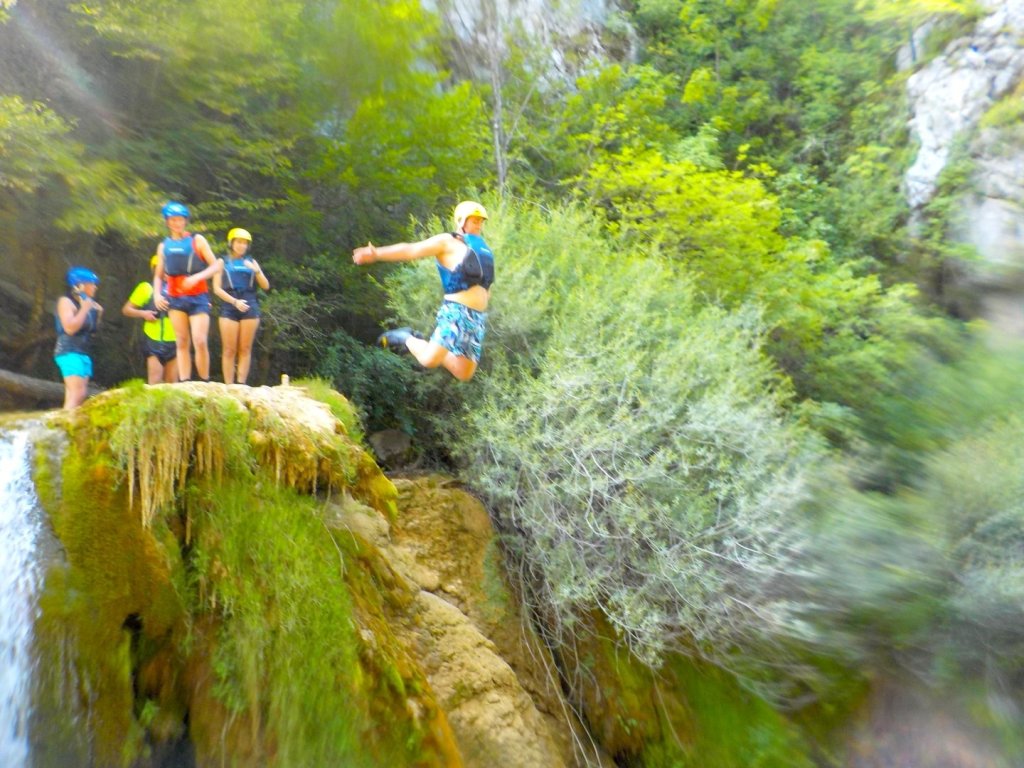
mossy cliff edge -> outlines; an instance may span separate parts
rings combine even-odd
[[[53,424],[66,430],[67,443],[39,449],[36,476],[40,497],[67,557],[48,574],[37,633],[44,655],[61,662],[42,666],[61,695],[40,696],[39,709],[70,708],[80,719],[70,744],[57,750],[52,743],[34,745],[36,761],[82,759],[99,766],[155,765],[173,755],[199,765],[267,766],[462,766],[450,727],[419,665],[394,632],[390,618],[412,599],[374,547],[345,524],[346,510],[354,508],[387,521],[395,518],[397,491],[359,444],[355,419],[343,397],[320,391],[326,405],[314,401],[297,388],[249,388],[193,384],[174,386],[129,386],[94,398],[73,414],[54,417]]]

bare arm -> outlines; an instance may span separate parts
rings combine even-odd
[[[90,310],[95,305],[87,295],[82,297],[81,305],[76,307],[75,303],[69,298],[65,296],[59,299],[57,303],[57,313],[64,332],[70,335],[77,333],[86,321]]]
[[[130,297],[124,304],[121,311],[123,316],[141,319],[148,321],[152,321],[157,319],[157,312],[150,309],[146,309],[132,302]],[[138,291],[143,284],[141,284],[134,290]],[[135,291],[133,291],[132,296],[135,296]]]
[[[223,268],[213,275],[213,293],[228,304],[235,304],[235,299],[223,288]]]
[[[360,247],[353,250],[353,260],[355,264],[361,265],[373,263],[380,261],[388,262],[411,261],[431,256],[438,257],[445,253],[450,246],[451,237],[447,234],[440,234],[415,243],[400,243],[379,247],[373,246],[371,242],[366,246]]]
[[[252,258],[247,258],[246,261],[250,267],[254,270],[255,278],[257,283],[264,291],[269,290],[270,284],[261,266]]]
[[[133,304],[129,301],[126,301],[122,308],[122,314],[127,317],[136,318],[151,321],[156,319],[156,314],[154,311],[141,308]]]

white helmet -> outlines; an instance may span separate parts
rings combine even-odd
[[[461,228],[466,219],[471,216],[477,216],[486,220],[488,216],[485,209],[480,203],[472,201],[462,201],[454,208],[454,220],[457,227]]]

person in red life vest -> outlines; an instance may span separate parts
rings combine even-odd
[[[175,334],[177,364],[179,381],[191,380],[192,370],[191,347],[195,352],[195,367],[199,380],[210,381],[210,356],[208,342],[210,319],[210,299],[206,281],[221,270],[221,266],[204,236],[186,231],[190,215],[186,205],[172,201],[163,206],[162,211],[169,234],[157,248],[157,262],[153,279],[153,300],[158,311],[167,311]],[[164,280],[168,283],[166,297],[162,294]]]
[[[70,410],[79,406],[86,399],[89,380],[93,374],[92,360],[90,355],[91,339],[97,328],[103,309],[94,299],[99,283],[99,277],[91,270],[77,265],[66,272],[67,293],[57,301],[55,309],[55,322],[57,337],[54,352],[54,359],[62,375],[65,390],[64,409]]]
[[[425,368],[445,367],[458,381],[469,381],[475,374],[482,350],[490,292],[495,273],[494,255],[482,237],[482,229],[488,216],[483,206],[475,201],[462,201],[454,210],[455,231],[436,235],[415,243],[400,243],[378,247],[372,244],[354,249],[352,257],[355,264],[364,265],[382,261],[395,262],[435,257],[445,299],[436,315],[435,328],[428,340],[410,327],[388,330],[377,339],[379,345],[400,354],[409,353]]]
[[[222,349],[222,365],[223,379],[226,384],[246,384],[251,364],[252,351],[261,316],[257,287],[265,291],[270,287],[269,281],[261,267],[249,251],[253,237],[246,229],[236,227],[231,229],[227,235],[228,253],[224,260],[221,272],[214,276],[213,291],[223,302],[220,308],[219,326]]]

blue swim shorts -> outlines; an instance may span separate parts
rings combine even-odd
[[[195,295],[168,297],[170,311],[180,311],[185,313],[190,316],[198,314],[209,314],[211,305],[208,292]]]
[[[442,346],[455,355],[467,358],[474,362],[479,362],[486,329],[486,313],[478,311],[459,303],[446,300],[442,304],[436,316],[436,326],[430,340]]]
[[[75,352],[69,352],[53,357],[60,371],[63,378],[74,376],[90,378],[93,372],[93,367],[91,358],[87,355]]]
[[[246,299],[249,305],[249,309],[244,313],[240,311],[231,304],[225,303],[221,304],[219,314],[221,318],[237,322],[242,320],[257,319],[261,317],[259,301]]]

